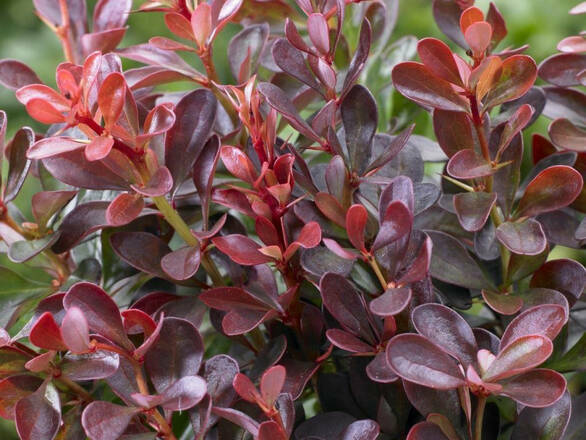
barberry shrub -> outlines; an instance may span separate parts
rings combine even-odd
[[[37,16],[56,32],[66,59],[56,67],[56,88],[43,83],[33,69],[15,60],[0,60],[0,80],[47,130],[18,129],[6,144],[7,114],[0,112],[1,156],[7,164],[0,205],[0,416],[12,420],[21,440],[255,439],[262,440],[509,440],[584,439],[586,345],[583,294],[586,271],[577,260],[550,255],[554,246],[581,249],[586,241],[586,192],[582,186],[586,170],[586,41],[583,35],[568,37],[557,46],[561,52],[538,64],[521,48],[498,48],[508,29],[494,3],[484,12],[468,0],[433,0],[433,16],[451,45],[434,38],[391,40],[399,1],[296,0],[149,0],[133,7],[131,0],[99,0],[90,15],[84,0],[34,0]],[[129,14],[161,15],[169,32],[136,46],[119,48]],[[38,179],[43,190],[30,197],[31,219],[24,216],[13,203],[27,178]],[[228,24],[241,27],[224,52],[213,55],[214,43]],[[413,133],[415,118],[432,123],[434,139]],[[552,118],[547,135],[530,131],[537,118]],[[164,85],[180,81],[188,91],[168,93]],[[216,72],[217,57],[226,58],[231,72]],[[122,60],[133,60],[136,67],[124,70]],[[570,12],[586,13],[585,2]]]

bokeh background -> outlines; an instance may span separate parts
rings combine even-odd
[[[557,42],[566,36],[578,34],[584,26],[584,16],[570,16],[567,12],[581,0],[493,0],[506,19],[509,34],[501,47],[508,46],[518,47],[524,44],[530,44],[528,52],[538,63],[556,51]],[[14,58],[29,64],[46,84],[53,85],[55,68],[62,60],[61,47],[52,33],[34,14],[32,0],[0,0],[0,58]],[[431,10],[431,0],[400,0],[400,14],[393,35],[393,40],[409,34],[420,38],[431,36],[443,38],[433,20]],[[133,14],[129,20],[130,29],[120,47],[144,42],[155,35],[168,36],[161,14]],[[23,124],[38,128],[42,128],[29,118],[23,108],[16,100],[12,91],[7,90],[0,86],[0,109],[7,111],[9,124],[8,130],[9,136]],[[220,73],[228,69],[225,57],[227,42],[240,28],[236,25],[226,28],[216,43],[215,55]],[[13,426],[7,422],[0,420],[0,440],[10,440],[17,439]],[[29,182],[19,197],[18,203],[23,211],[28,211],[27,202],[35,188]],[[489,0],[479,0],[475,4],[486,12]],[[547,121],[539,121],[536,130],[546,133]],[[92,10],[96,0],[88,0],[88,9]],[[570,252],[559,248],[558,253]],[[135,0],[135,6],[141,4],[140,0]],[[584,255],[574,255],[582,260]]]

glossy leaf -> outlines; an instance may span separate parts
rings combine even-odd
[[[460,223],[465,230],[474,232],[480,230],[485,224],[496,201],[497,197],[497,193],[475,192],[467,192],[454,195],[454,207]]]
[[[545,369],[536,369],[501,382],[503,387],[500,393],[511,398],[528,407],[537,408],[546,407],[552,405],[562,397],[566,388],[566,381],[562,375],[554,371]]]
[[[217,248],[228,256],[234,261],[239,264],[248,265],[254,265],[263,264],[274,260],[259,251],[260,247],[258,244],[248,237],[238,234],[234,234],[229,236],[215,237],[212,241]]]
[[[121,193],[108,206],[106,213],[106,220],[109,226],[121,226],[129,223],[139,216],[143,209],[144,204],[143,198],[137,194]]]
[[[463,86],[458,67],[454,59],[453,54],[448,46],[441,41],[434,38],[424,38],[418,42],[417,49],[418,55],[425,66],[435,75],[453,84]]]
[[[40,348],[51,350],[59,351],[68,349],[62,337],[61,331],[50,312],[46,312],[39,317],[39,318],[31,329],[29,337],[30,341],[35,345]]]
[[[569,392],[565,392],[563,396],[552,405],[544,408],[535,409],[529,407],[522,410],[519,415],[519,420],[513,429],[512,440],[528,440],[536,438],[547,440],[561,440],[568,424],[572,410],[571,399]]]
[[[188,247],[184,247],[169,253],[164,256],[161,261],[161,268],[167,275],[173,279],[180,280],[184,280],[193,276],[197,271],[199,267],[201,257],[199,248]]]
[[[16,429],[21,440],[41,440],[54,438],[60,426],[61,418],[58,393],[51,385],[43,385],[40,389],[19,401],[15,407],[15,419]]]
[[[403,311],[411,302],[412,292],[410,288],[406,287],[402,287],[400,288],[389,288],[380,296],[370,302],[369,307],[373,314],[384,317],[396,315]]]
[[[551,139],[554,144],[559,147],[565,149],[582,153],[586,152],[586,131],[573,124],[569,119],[555,119],[549,127],[548,131]]]
[[[171,251],[167,244],[158,237],[147,232],[117,232],[110,237],[110,242],[115,253],[122,259],[132,266],[142,271],[164,279],[166,275],[161,266],[161,259]]]
[[[29,127],[24,127],[17,131],[7,148],[9,152],[8,159],[8,171],[4,187],[3,198],[4,202],[8,202],[12,200],[18,195],[28,173],[31,163],[27,156],[27,151],[34,141],[35,137],[34,132]]]
[[[465,382],[455,360],[423,336],[414,334],[403,334],[395,337],[388,344],[386,351],[388,363],[394,372],[404,379],[428,387],[445,390],[459,387]]]
[[[364,237],[368,214],[366,210],[362,205],[357,204],[351,206],[346,213],[346,228],[349,240],[355,248],[362,252],[366,252],[364,241]]]
[[[342,102],[341,109],[342,122],[344,127],[346,146],[348,152],[350,165],[353,170],[360,174],[364,173],[370,159],[369,154],[371,145],[378,121],[378,114],[375,99],[365,87],[358,85],[354,85],[350,90]]]
[[[406,440],[450,440],[444,434],[440,427],[436,424],[431,422],[420,422],[413,426],[409,432]]]
[[[553,341],[564,325],[567,320],[566,312],[562,306],[555,304],[546,304],[534,307],[523,312],[510,322],[502,336],[500,346],[505,347],[510,343],[522,336],[533,335],[541,335],[546,337]]]
[[[565,295],[572,306],[582,294],[586,280],[586,271],[582,264],[568,259],[559,259],[557,260],[551,260],[547,262],[536,271],[531,280],[530,287],[538,287],[554,289]]]
[[[518,98],[526,93],[534,83],[537,76],[537,67],[534,61],[530,57],[523,55],[514,55],[504,60],[501,69],[501,73],[496,82],[487,94],[484,100],[485,106],[490,108],[508,101]]]
[[[402,201],[396,200],[389,204],[386,208],[379,231],[372,246],[373,251],[379,250],[392,243],[409,233],[412,227],[413,217],[409,209]]]
[[[139,410],[138,408],[123,406],[101,401],[93,401],[84,410],[82,416],[82,424],[87,435],[93,440],[104,440],[117,438],[123,434],[133,418],[138,414]]]
[[[85,316],[79,307],[72,306],[68,308],[62,322],[61,331],[63,341],[68,348],[73,353],[81,353],[87,351],[89,348],[90,343],[89,332],[89,326]]]
[[[496,229],[496,235],[499,241],[513,253],[525,255],[539,255],[546,249],[547,241],[545,234],[540,223],[532,219],[527,219],[520,222],[504,222]]]
[[[493,175],[496,171],[491,165],[491,164],[481,157],[473,150],[463,150],[458,152],[452,157],[448,163],[447,168],[448,173],[453,177],[459,179],[473,179]]]

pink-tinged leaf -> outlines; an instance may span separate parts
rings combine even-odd
[[[401,312],[410,304],[412,296],[412,292],[410,288],[406,287],[401,287],[399,288],[389,288],[380,296],[371,301],[369,305],[371,312],[379,316],[385,317],[397,315]]]
[[[118,405],[102,401],[93,401],[84,410],[82,414],[82,425],[87,435],[93,440],[110,440],[118,438],[123,434],[134,417],[140,412],[139,408]]]
[[[44,124],[53,124],[65,122],[66,119],[62,112],[57,109],[49,103],[41,99],[30,99],[26,104],[26,109],[30,116],[34,119]]]
[[[133,307],[133,308],[128,309],[121,312],[121,316],[123,317],[124,328],[128,334],[138,334],[143,333],[147,337],[155,331],[157,325],[151,316],[142,310]],[[159,306],[155,309],[158,310]]]
[[[464,33],[464,37],[470,47],[474,56],[478,58],[482,57],[492,41],[492,28],[490,24],[484,21],[479,21],[471,24],[467,27]]]
[[[527,104],[522,104],[508,120],[503,130],[499,143],[499,155],[508,147],[515,136],[529,124],[535,111],[531,105]]]
[[[98,51],[105,53],[115,50],[122,40],[126,32],[126,27],[119,28],[84,34],[81,38],[81,44],[85,52],[88,53]]]
[[[406,97],[422,105],[435,108],[451,111],[469,111],[469,105],[467,100],[456,92],[448,82],[440,78],[433,75],[424,65],[413,62],[405,62],[395,66],[392,72],[392,77],[393,83],[397,90]]]
[[[267,320],[277,315],[277,312],[272,310],[265,312],[255,310],[243,309],[236,309],[228,312],[224,317],[222,321],[222,328],[225,334],[229,336],[235,336],[244,334],[249,332]]]
[[[583,424],[580,416],[581,412],[575,408],[580,405],[578,402],[584,402],[584,397],[580,398],[572,409],[572,399],[570,394],[567,390],[555,403],[543,408],[523,408],[520,412],[512,432],[511,440],[529,440],[537,438],[551,440],[572,439],[577,440],[576,434],[583,431]],[[566,431],[569,426],[570,420],[580,421],[575,424],[576,428],[574,432]]]
[[[468,231],[479,231],[485,224],[496,201],[497,197],[497,193],[475,192],[467,192],[454,195],[454,207],[460,223],[463,228]]]
[[[70,138],[62,137],[47,137],[36,142],[27,150],[27,157],[30,159],[42,159],[83,148],[88,145]]]
[[[575,86],[580,84],[578,77],[579,73],[586,68],[586,56],[583,54],[566,53],[562,54],[555,54],[544,60],[539,66],[538,72],[540,77],[547,82],[556,86],[563,87]],[[584,37],[578,37],[585,41]]]
[[[259,429],[259,425],[256,421],[246,414],[234,409],[230,408],[213,407],[212,413],[226,419],[250,432],[255,438],[258,437]]]
[[[131,351],[135,348],[128,339],[125,332],[118,307],[108,294],[98,286],[94,284],[86,282],[79,282],[72,286],[64,297],[63,301],[64,305],[67,310],[72,307],[76,307],[80,309],[88,322],[90,329],[112,341],[119,344],[124,348]]]
[[[363,342],[355,336],[343,330],[337,329],[330,329],[326,331],[326,337],[332,344],[341,349],[353,353],[369,353],[374,351],[373,347]]]
[[[57,353],[56,351],[50,350],[33,358],[26,362],[25,367],[28,370],[34,373],[39,373],[47,371],[51,367],[51,363],[54,359]]]
[[[212,239],[213,244],[222,252],[229,256],[234,261],[239,264],[248,265],[253,265],[264,264],[274,260],[259,251],[260,245],[259,245],[251,239],[241,234],[233,234],[228,236],[216,237]]]
[[[320,212],[329,219],[338,225],[345,228],[346,216],[346,212],[339,202],[335,197],[328,193],[320,192],[315,195],[314,198],[315,203]]]
[[[141,359],[143,358],[157,340],[160,334],[164,320],[164,312],[160,312],[159,321],[156,326],[153,325],[148,327],[143,323],[144,334],[145,338],[142,344],[135,350],[133,354],[136,358]],[[149,322],[149,324],[154,324],[154,322]],[[145,316],[150,318],[146,313]],[[122,313],[125,318],[124,312]]]
[[[307,17],[307,27],[309,36],[316,49],[323,55],[329,54],[330,49],[330,45],[329,30],[327,21],[322,13],[313,13]]]
[[[482,376],[482,380],[489,382],[493,382],[523,373],[541,364],[551,355],[553,348],[553,344],[547,337],[539,335],[525,335],[513,340],[499,352],[497,356],[488,369]]]
[[[552,141],[558,147],[568,150],[575,151],[579,153],[586,153],[586,130],[580,128],[567,119],[556,119],[551,124],[548,129],[549,134]]]
[[[368,420],[359,420],[352,423],[342,432],[341,436],[341,440],[374,440],[378,438],[380,431],[379,425],[373,420]]]
[[[165,255],[161,261],[161,267],[166,274],[173,279],[178,280],[185,280],[190,278],[198,271],[201,256],[199,248],[195,247],[184,247]]]
[[[387,206],[383,216],[379,231],[372,246],[372,251],[376,251],[396,241],[410,232],[412,227],[413,217],[412,213],[406,205],[406,204],[399,200],[395,200]]]
[[[255,230],[257,234],[264,244],[268,246],[279,245],[280,241],[278,233],[276,228],[272,222],[268,219],[266,217],[258,216],[255,221]]]
[[[207,3],[200,3],[194,10],[191,16],[191,26],[193,35],[196,42],[200,48],[204,48],[212,31],[212,7]]]
[[[421,305],[415,308],[412,313],[413,324],[418,333],[424,336],[458,359],[465,366],[471,365],[475,362],[478,349],[475,337],[470,326],[461,315],[443,305],[430,303]]]
[[[16,429],[21,440],[40,440],[53,439],[58,432],[61,421],[61,415],[58,401],[59,397],[57,392],[52,385],[43,385],[36,392],[21,399],[15,406],[15,419]]]
[[[93,139],[85,148],[85,155],[86,159],[90,162],[103,159],[109,154],[113,147],[114,143],[114,139],[108,136],[98,136]]]
[[[31,329],[29,337],[30,342],[39,348],[43,348],[49,350],[62,351],[68,349],[63,340],[60,328],[55,321],[52,314],[49,312],[44,312],[39,318]]]
[[[170,172],[166,167],[162,166],[157,169],[144,186],[140,186],[135,184],[131,185],[131,188],[141,195],[149,197],[156,197],[163,196],[169,192],[173,185],[173,179]]]
[[[557,48],[559,51],[567,53],[581,53],[586,52],[586,39],[582,36],[571,36],[563,39],[558,43]]]
[[[501,74],[487,94],[484,100],[485,107],[490,108],[503,103],[520,97],[526,93],[532,86],[537,76],[537,67],[533,59],[525,55],[514,55],[504,60],[501,69]]]
[[[258,436],[258,440],[287,440],[289,437],[275,421],[270,420],[261,423],[259,427]]]
[[[492,175],[497,171],[484,158],[480,156],[472,149],[468,149],[457,152],[449,161],[447,167],[447,172],[453,177],[459,179],[474,179]]]
[[[487,56],[471,73],[469,79],[469,86],[471,89],[475,89],[477,101],[481,101],[496,83],[501,75],[502,67],[502,61],[500,57],[496,56]]]
[[[151,233],[139,231],[135,232],[127,232],[123,231],[114,233],[110,238],[110,242],[115,253],[123,260],[132,266],[142,271],[161,278],[166,278],[166,274],[161,268],[161,261],[163,257],[171,251],[167,243],[157,236]]]
[[[350,207],[346,213],[346,222],[345,220],[347,234],[350,241],[355,248],[363,253],[367,252],[364,242],[364,235],[367,222],[368,214],[363,205],[355,204]]]
[[[446,437],[441,429],[437,424],[430,422],[419,422],[411,428],[407,436],[406,440],[451,440]]]
[[[243,289],[238,287],[221,287],[217,288],[213,288],[201,293],[199,297],[200,300],[210,307],[225,311],[229,311],[235,309],[247,309],[265,312],[271,308],[272,306],[254,296]]]
[[[164,20],[166,25],[169,30],[176,35],[181,38],[189,40],[194,40],[194,36],[190,21],[181,14],[173,12],[165,13]]]
[[[144,202],[142,196],[138,194],[122,193],[117,196],[109,205],[106,211],[106,220],[110,226],[122,226],[129,223],[138,217],[144,207]]]
[[[399,378],[391,369],[387,361],[386,355],[387,354],[383,351],[376,354],[375,358],[367,365],[365,370],[368,377],[375,382],[382,383],[389,383],[397,381]]]
[[[255,386],[249,378],[245,375],[241,373],[237,373],[233,380],[233,386],[238,395],[242,398],[252,403],[262,402],[262,398],[259,392]]]
[[[93,28],[94,32],[116,28],[121,28],[126,24],[132,5],[132,0],[100,0],[96,5],[94,10],[93,21],[94,26]]]
[[[258,174],[252,162],[243,151],[238,148],[231,146],[223,146],[220,151],[220,156],[224,164],[230,173],[241,180],[250,184],[254,183],[258,177]]]
[[[42,84],[42,82],[31,68],[24,64],[16,60],[8,59],[0,60],[0,84],[12,90],[17,90],[25,86],[33,84]]]
[[[558,291],[565,295],[571,307],[579,299],[583,292],[586,281],[586,271],[583,265],[576,261],[566,259],[550,260],[539,268],[534,274],[530,282],[530,287],[539,287],[553,289]]]
[[[180,411],[188,409],[198,404],[206,394],[207,389],[205,380],[199,376],[186,376],[171,385],[161,393],[161,402],[160,404],[164,409],[172,411]]]
[[[570,204],[577,198],[581,191],[583,186],[583,179],[579,172],[568,166],[561,165],[557,165],[545,169],[536,176],[528,185],[517,207],[516,214],[517,217],[525,216],[532,217],[543,213],[557,210]]]
[[[322,237],[321,232],[321,228],[317,222],[310,222],[305,224],[301,230],[295,241],[300,246],[307,249],[312,248],[316,246],[320,243]]]
[[[62,337],[65,344],[72,353],[82,353],[88,350],[90,342],[89,333],[89,328],[87,320],[81,310],[77,307],[73,306],[68,309],[63,319],[61,329]]]
[[[507,396],[513,399],[522,405],[534,408],[542,408],[553,404],[562,397],[566,389],[566,380],[560,373],[547,369],[536,369],[501,382],[503,388],[499,394]]]
[[[160,393],[174,383],[183,377],[197,375],[200,368],[204,350],[203,341],[198,331],[189,321],[178,318],[166,317],[163,321],[160,335],[145,356],[145,367],[156,389]],[[172,345],[168,341],[173,341]]]
[[[505,21],[502,15],[495,5],[491,2],[488,12],[486,16],[486,20],[491,26],[493,31],[492,34],[491,49],[495,48],[508,34]]]
[[[270,368],[262,375],[260,385],[260,392],[263,400],[267,405],[267,406],[272,408],[283,387],[286,377],[286,370],[281,364]]]
[[[70,103],[67,99],[51,88],[47,86],[39,84],[32,84],[21,88],[16,91],[16,97],[21,103],[25,105],[30,101],[34,99],[38,99],[46,102],[59,111],[66,112],[70,110]]]
[[[523,305],[523,299],[515,295],[507,295],[486,290],[482,290],[482,296],[487,305],[492,309],[497,312],[504,315],[514,315],[520,310]]]
[[[424,337],[416,334],[402,334],[392,338],[386,348],[387,361],[394,372],[405,380],[436,389],[446,390],[456,388],[465,384],[464,377],[457,363],[451,356]]]
[[[561,305],[553,304],[543,304],[526,310],[510,322],[502,336],[500,346],[505,347],[513,341],[522,336],[533,335],[541,335],[546,337],[553,341],[567,321],[568,318],[565,309]]]
[[[474,148],[474,140],[472,134],[471,122],[466,112],[457,112],[447,111],[439,109],[435,109],[433,113],[433,121],[434,131],[439,144],[442,149],[447,156],[451,157],[461,150],[470,149]]]
[[[335,254],[340,257],[349,260],[355,260],[360,256],[355,251],[351,251],[344,248],[340,246],[338,242],[332,239],[327,238],[323,238],[323,242],[328,249]]]
[[[435,75],[451,83],[460,86],[464,86],[459,71],[452,52],[448,46],[440,40],[433,38],[425,38],[420,40],[417,46],[417,51],[420,58],[423,63],[428,70]]]
[[[175,107],[174,111],[176,119],[171,131],[167,132],[165,144],[165,164],[173,177],[173,193],[178,189],[192,168],[194,163],[199,156],[209,137],[216,117],[217,101],[213,94],[207,90],[201,89],[189,93],[183,97]]]
[[[15,407],[19,400],[30,395],[38,389],[43,383],[42,379],[27,373],[26,375],[14,375],[0,381],[0,417],[7,419],[14,419],[14,413]]]
[[[496,237],[503,245],[513,253],[525,255],[539,255],[546,249],[547,243],[547,239],[540,223],[533,219],[529,218],[522,221],[512,222],[504,222],[496,229]]]
[[[465,33],[469,27],[475,23],[479,22],[484,21],[484,15],[482,11],[478,8],[474,6],[472,6],[463,11],[460,17],[460,26],[462,33],[466,34]]]
[[[409,267],[406,272],[402,274],[397,283],[403,285],[419,281],[427,277],[430,268],[433,244],[430,238],[426,235],[424,240],[414,260]]]

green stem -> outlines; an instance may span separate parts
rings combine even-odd
[[[58,378],[54,378],[54,380],[60,383],[82,398],[85,402],[89,402],[93,400],[93,398],[90,393],[86,391],[83,387],[69,379],[66,377],[62,376]]]
[[[167,221],[185,242],[190,246],[195,247],[199,247],[199,240],[192,234],[190,229],[188,226],[178,213],[162,195],[158,197],[153,197],[153,200],[158,209]],[[219,271],[213,261],[204,253],[201,258],[201,263],[205,270],[209,275],[215,285],[225,285],[224,281]]]
[[[482,436],[483,422],[484,415],[486,402],[486,397],[480,396],[478,400],[476,411],[475,424],[474,436],[474,440],[482,440]]]

